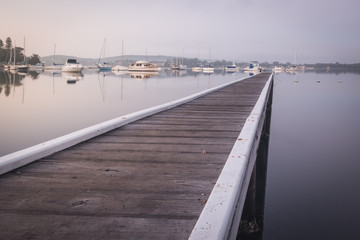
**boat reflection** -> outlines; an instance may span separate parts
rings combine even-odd
[[[78,81],[83,79],[84,75],[80,72],[62,72],[61,75],[66,79],[68,84],[74,84]]]
[[[140,79],[146,79],[156,76],[160,75],[159,74],[158,72],[132,72],[130,73],[129,73],[131,78]]]

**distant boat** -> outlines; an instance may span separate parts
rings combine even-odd
[[[111,71],[112,69],[111,65],[105,62],[102,63],[104,64],[98,64],[98,69],[101,71]]]
[[[193,67],[192,70],[194,72],[202,72],[203,70],[203,68],[199,66],[195,67]]]
[[[182,59],[180,64],[178,57],[176,55],[175,64],[170,66],[171,70],[187,70],[187,66],[184,64],[183,63],[183,59]]]
[[[279,73],[284,72],[285,68],[282,66],[276,66],[272,68],[272,71],[275,73]]]
[[[25,64],[20,64],[22,65],[12,65],[10,66],[10,70],[14,70],[22,72],[27,72],[29,70],[29,66]]]
[[[244,71],[247,72],[261,72],[262,69],[261,68],[257,61],[251,61],[248,66],[244,68]]]
[[[68,59],[65,64],[66,65],[62,66],[62,71],[65,72],[76,72],[78,73],[82,71],[83,67],[80,63],[78,63],[76,59]]]
[[[117,72],[128,71],[128,67],[121,65],[117,65],[110,70]],[[123,52],[124,45],[123,47],[124,43],[122,39],[122,57],[121,64],[123,64],[123,53],[124,51]]]
[[[44,70],[44,63],[38,63],[35,65],[30,65],[30,70],[36,70],[40,71]]]
[[[136,61],[136,62],[131,64],[128,69],[128,71],[133,72],[157,72],[161,70],[161,68],[154,65],[146,61]]]
[[[212,55],[210,53],[211,49],[209,49],[209,66],[207,67],[203,67],[203,73],[214,73],[214,68],[210,63],[210,59],[211,59],[210,55]]]
[[[179,66],[179,70],[187,70],[187,65],[181,64]]]
[[[172,71],[173,70],[180,70],[180,68],[181,67],[177,66],[174,65],[170,67]]]
[[[237,72],[238,70],[238,69],[235,63],[231,64],[233,65],[229,65],[225,67],[225,71],[228,72]]]
[[[295,65],[292,65],[286,68],[286,72],[293,73],[299,70],[297,68]]]
[[[205,67],[202,69],[203,73],[214,73],[214,68],[210,65],[207,67]]]
[[[106,39],[105,37],[104,41],[101,51],[98,63],[98,69],[101,71],[111,71],[112,69],[110,64],[105,62],[101,63],[100,64],[101,60],[103,54],[105,59],[105,51]]]
[[[44,69],[47,70],[52,71],[61,70],[63,65],[64,64],[61,64],[55,63],[55,56],[56,48],[56,44],[54,44],[54,49],[53,60],[53,64],[48,66],[45,66]]]
[[[45,68],[43,69],[51,71],[57,70],[61,70],[64,65],[65,64],[60,64],[54,63],[51,65],[45,66]]]
[[[16,46],[14,46],[13,60],[13,64],[11,65],[9,65],[9,70],[24,72],[27,72],[29,68],[29,66],[25,63],[25,59],[24,59],[24,63],[22,64],[16,64]],[[23,57],[25,58],[25,56]]]
[[[116,65],[116,66],[111,68],[112,71],[128,71],[128,67],[120,65]]]

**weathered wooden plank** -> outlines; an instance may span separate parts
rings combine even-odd
[[[93,161],[104,164],[117,164],[115,162],[121,161],[132,162],[152,162],[156,163],[171,162],[180,162],[194,164],[206,164],[219,163],[219,159],[224,159],[228,156],[227,153],[205,153],[207,154],[197,152],[193,153],[188,152],[186,153],[182,152],[180,157],[177,152],[154,152],[148,151],[144,152],[131,150],[121,151],[121,155],[117,152],[106,152],[106,158],[104,158],[104,153],[100,151],[88,149],[88,150],[69,149],[65,152],[61,152],[55,155],[52,155],[41,161],[44,162],[49,162],[50,165],[55,159],[55,161],[59,160],[63,162],[70,161],[74,161],[78,162],[83,161]]]
[[[98,216],[83,216],[79,217],[74,215],[52,215],[20,214],[4,213],[0,216],[8,222],[8,225],[18,226],[17,231],[13,231],[13,228],[9,228],[0,222],[1,233],[2,239],[50,239],[54,240],[59,239],[94,240],[104,239],[111,240],[117,240],[121,239],[132,240],[155,239],[151,237],[156,235],[156,239],[180,239],[184,235],[189,235],[197,219],[168,219],[152,218],[130,217]],[[74,226],[77,226],[76,231],[74,231]],[[46,224],[36,224],[40,222]]]
[[[239,132],[241,129],[240,123],[237,127],[237,129],[234,129],[234,126],[224,125],[204,125],[184,124],[179,124],[174,127],[174,125],[168,124],[150,124],[132,123],[134,124],[130,124],[123,127],[126,130],[132,129],[147,130],[172,130],[177,129],[175,130],[192,131],[235,131]]]
[[[235,138],[238,134],[238,132],[233,130],[229,131],[222,130],[204,131],[179,130],[173,129],[168,130],[152,129],[128,129],[122,128],[121,131],[117,130],[112,131],[108,133],[107,132],[107,136],[150,136],[148,137],[154,136],[175,137],[179,136],[186,137],[202,137],[211,138],[211,137],[215,138],[220,137],[218,138],[229,137],[233,137]],[[239,126],[242,123],[238,123]],[[93,139],[96,140],[96,138]]]

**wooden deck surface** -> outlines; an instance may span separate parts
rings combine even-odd
[[[42,159],[26,166],[0,176],[0,239],[64,239],[68,240],[115,239],[187,239],[195,224],[246,119],[253,108],[271,73],[263,73],[177,107],[140,120]]]

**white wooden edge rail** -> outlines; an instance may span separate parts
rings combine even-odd
[[[256,159],[257,151],[266,114],[266,108],[273,78],[272,73],[262,91],[256,104],[246,121],[231,151],[219,177],[188,240],[199,240],[203,239],[210,240],[215,240],[236,239],[237,234],[243,208],[246,197],[247,191],[253,168]]]
[[[140,119],[166,110],[172,108],[200,97],[248,78],[247,77],[232,81],[204,91],[173,101],[153,107],[133,113],[110,120],[96,125],[85,128],[80,130],[42,143],[16,152],[0,157],[0,175],[35,161],[59,151],[60,151],[97,136]]]

